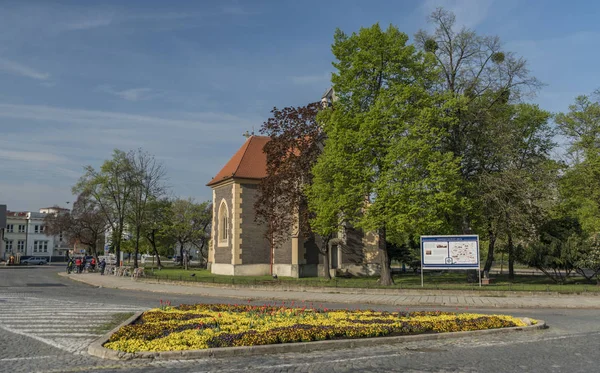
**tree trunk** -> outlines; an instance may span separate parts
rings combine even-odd
[[[324,276],[327,280],[331,280],[330,267],[329,255],[330,251],[329,246],[327,245],[324,250],[325,250],[324,255],[322,252],[323,258],[323,264]]]
[[[136,233],[134,251],[134,268],[138,268],[138,257],[139,251],[140,231],[140,227],[136,227]]]
[[[381,285],[389,286],[394,284],[391,274],[390,262],[387,244],[386,239],[386,227],[384,226],[381,230],[380,236],[379,249],[381,252],[381,262],[380,279],[379,281]]]
[[[496,238],[495,234],[490,224],[488,228],[489,240],[489,246],[488,253],[486,261],[484,268],[484,272],[489,272],[490,271],[493,264],[494,254],[494,250]]]
[[[159,254],[156,245],[155,231],[153,229],[147,236],[147,238],[151,245],[153,250],[153,252],[157,259],[157,267],[158,269],[162,269],[162,267]]]
[[[115,242],[114,243],[115,251],[117,266],[120,267],[121,265],[120,256],[121,250],[121,246],[120,248],[123,232],[123,221],[120,220],[119,223],[120,224],[116,236],[113,237]]]
[[[182,267],[183,265],[183,257],[184,243],[182,242],[180,242],[180,248],[179,259],[179,263]]]
[[[509,275],[509,279],[512,280],[514,279],[514,244],[512,239],[512,235],[509,230],[508,235],[508,261]]]
[[[120,259],[120,243],[115,237],[114,248],[116,259],[116,266],[121,266]]]

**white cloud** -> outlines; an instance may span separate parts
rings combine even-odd
[[[150,88],[134,88],[122,90],[117,90],[108,85],[102,85],[97,88],[101,91],[121,98],[125,100],[134,102],[147,100],[159,96],[157,92]]]
[[[0,70],[13,74],[22,76],[38,80],[47,80],[50,78],[50,74],[39,71],[30,67],[24,65],[4,58],[0,58]]]
[[[468,28],[474,28],[483,22],[487,18],[494,0],[426,0],[422,5],[422,9],[426,16],[427,16],[434,10],[439,7],[443,8],[454,13],[456,17],[456,25],[458,29],[464,26]]]
[[[5,149],[0,149],[0,160],[20,161],[27,162],[41,162],[45,163],[62,162],[67,160],[63,157],[50,153],[31,151],[19,151],[9,150]]]

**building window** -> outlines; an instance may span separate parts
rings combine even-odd
[[[36,253],[47,253],[48,251],[48,241],[34,241],[33,252]]]
[[[17,249],[19,253],[24,253],[25,251],[25,241],[23,240],[19,240],[17,244]]]
[[[218,230],[219,228],[218,237],[218,241],[219,245],[228,245],[228,230],[229,224],[228,209],[225,201],[222,201],[220,206],[218,215],[219,217]]]
[[[39,225],[35,225],[34,228],[34,233],[40,233],[40,227]]]
[[[6,249],[5,251],[7,252],[11,252],[12,254],[13,248],[13,240],[7,240],[6,243]]]
[[[14,225],[12,224],[8,224],[6,228],[7,233],[13,233],[14,231]]]
[[[25,225],[19,225],[18,228],[18,232],[21,233],[25,233]]]

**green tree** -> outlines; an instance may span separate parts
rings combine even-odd
[[[560,182],[561,194],[565,209],[573,212],[581,224],[584,237],[581,241],[581,246],[587,249],[580,259],[576,262],[577,272],[589,279],[597,275],[600,268],[600,251],[597,239],[600,228],[600,102],[588,96],[580,96],[575,99],[575,103],[569,106],[569,112],[558,114],[555,120],[564,136],[568,141],[568,151],[566,155],[568,167]],[[595,96],[600,98],[600,91],[596,91]]]
[[[93,256],[98,260],[98,247],[103,241],[103,237],[107,227],[106,221],[97,204],[87,194],[80,194],[74,203],[72,211],[68,212],[60,212],[56,214],[47,214],[44,219],[45,231],[46,235],[56,236],[60,235],[71,244],[80,243],[88,247]]]
[[[117,260],[119,260],[126,220],[132,197],[133,189],[131,181],[134,169],[128,156],[128,154],[120,150],[114,150],[112,159],[105,161],[98,171],[91,166],[85,167],[85,173],[73,188],[73,194],[84,194],[93,200],[108,224],[111,231],[111,244],[114,249]]]
[[[554,132],[549,124],[550,114],[535,105],[525,104],[516,104],[506,106],[507,119],[499,122],[495,134],[495,139],[490,145],[493,162],[489,162],[476,179],[477,191],[473,195],[480,204],[481,217],[487,230],[489,241],[489,248],[484,270],[489,271],[493,263],[495,242],[499,238],[504,240],[509,263],[509,277],[513,278],[517,246],[536,240],[538,229],[548,216],[557,196],[557,179],[559,164],[551,159],[551,153],[555,145],[553,141]]]
[[[349,36],[337,29],[332,50],[337,61],[332,64],[338,71],[332,75],[333,87],[338,98],[323,124],[327,138],[323,155],[315,167],[315,189],[326,188],[320,183],[334,180],[334,190],[338,201],[334,206],[338,211],[315,211],[316,215],[326,213],[328,225],[339,213],[343,220],[367,231],[377,230],[380,236],[381,284],[392,284],[387,242],[402,244],[412,234],[443,229],[446,215],[458,203],[455,197],[458,166],[452,155],[440,149],[444,121],[451,120],[443,97],[431,94],[431,88],[438,78],[430,58],[416,51],[415,47],[407,44],[408,36],[391,25],[385,32],[377,24]],[[323,168],[319,163],[336,167],[332,169]]]
[[[585,249],[582,245],[581,239],[582,235],[581,227],[577,219],[570,217],[558,217],[547,221],[540,229],[540,233],[539,240],[530,244],[525,250],[524,256],[524,260],[527,265],[537,268],[557,283],[563,284],[569,276],[576,268],[576,264],[582,257],[585,253]]]
[[[345,202],[343,198],[348,197],[340,192],[345,189],[346,184],[344,179],[346,174],[330,171],[340,168],[335,164],[341,160],[333,154],[328,154],[320,157],[313,167],[311,172],[312,176],[312,183],[305,185],[305,191],[307,198],[307,205],[310,212],[310,227],[322,240],[320,252],[323,258],[324,277],[331,280],[329,255],[332,245],[340,243],[334,239],[343,227],[344,220],[341,212],[344,210]],[[332,152],[335,145],[333,143],[329,146],[325,146],[324,153]]]
[[[555,120],[564,135],[569,141],[569,145],[567,157],[569,166],[563,179],[562,185],[563,194],[581,222],[584,230],[590,235],[594,235],[600,232],[600,102],[594,101],[589,96],[579,96],[569,108],[569,112],[558,114]]]
[[[207,244],[210,237],[210,232],[212,220],[212,207],[210,202],[195,203],[193,199],[175,199],[171,205],[171,212],[170,225],[165,228],[166,232],[179,246],[180,265],[187,264],[183,262],[184,249],[194,247],[203,250]]]
[[[168,198],[157,199],[153,198],[148,201],[146,208],[146,218],[142,227],[142,234],[148,242],[154,255],[157,257],[157,266],[160,270],[162,266],[160,259],[160,255],[168,255],[172,254],[172,249],[174,242],[172,238],[168,233],[168,228],[171,224],[170,220],[171,216],[171,202]]]
[[[166,174],[165,170],[162,164],[155,159],[155,157],[139,149],[138,150],[129,152],[127,156],[132,169],[129,180],[131,191],[127,220],[128,226],[132,231],[134,262],[134,268],[138,268],[138,258],[140,242],[144,225],[147,224],[150,201],[161,198],[166,192],[164,181]]]
[[[548,120],[549,114],[536,107],[519,105],[523,99],[537,91],[541,85],[535,77],[531,76],[525,59],[509,51],[503,50],[501,40],[496,36],[482,36],[467,28],[457,28],[453,12],[438,8],[428,18],[435,27],[434,32],[420,31],[415,35],[416,44],[436,61],[440,74],[439,84],[434,86],[434,90],[450,95],[455,100],[454,121],[447,121],[447,135],[443,140],[443,149],[452,153],[460,160],[460,172],[463,179],[459,194],[465,201],[463,208],[455,214],[455,229],[464,233],[478,232],[489,242],[489,250],[484,270],[490,270],[493,260],[496,241],[500,239],[505,242],[509,256],[509,271],[512,277],[515,243],[534,236],[531,218],[540,211],[545,196],[550,194],[545,186],[557,185],[551,178],[556,176],[556,165],[548,160],[553,145],[549,141]]]

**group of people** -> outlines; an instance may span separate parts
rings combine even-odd
[[[77,257],[74,259],[70,258],[67,265],[67,272],[70,273],[74,270],[78,273],[83,273],[86,268],[90,272],[94,272],[96,268],[96,260],[93,256],[89,262],[85,257]],[[102,276],[106,266],[106,262],[104,258],[99,261],[100,262],[98,266]]]

